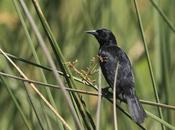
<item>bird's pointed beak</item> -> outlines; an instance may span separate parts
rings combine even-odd
[[[86,31],[86,33],[96,36],[99,34],[95,31],[97,30],[88,30],[90,31]]]

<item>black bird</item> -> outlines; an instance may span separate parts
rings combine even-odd
[[[137,96],[136,97],[135,86],[134,76],[133,74],[131,64],[129,59],[125,52],[119,47],[117,46],[117,42],[114,35],[110,30],[102,28],[102,29],[87,31],[87,33],[92,34],[98,41],[100,45],[100,46],[98,54],[100,60],[99,60],[102,72],[107,82],[112,89],[114,85],[114,84],[116,68],[118,63],[118,70],[116,82],[116,94],[118,98],[122,101],[127,102],[129,111],[133,120],[137,123],[143,123],[146,116],[146,114]],[[102,89],[105,90],[106,88]]]

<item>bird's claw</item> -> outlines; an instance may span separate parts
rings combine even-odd
[[[124,92],[121,92],[118,96],[118,98],[121,104],[121,102],[126,102],[126,98]]]

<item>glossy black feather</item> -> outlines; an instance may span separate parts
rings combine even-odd
[[[119,95],[122,91],[123,92],[127,93],[127,90],[133,88],[134,86],[134,81],[130,62],[127,56],[122,49],[121,49],[115,45],[111,45],[107,46],[102,46],[99,51],[98,55],[105,60],[100,60],[100,64],[102,72],[106,80],[111,87],[113,87],[116,67],[117,67],[117,61],[119,64],[119,66],[118,70],[116,86],[117,86],[117,92]]]
[[[116,92],[119,99],[128,103],[128,108],[130,113],[133,120],[138,123],[142,123],[144,120],[146,116],[146,114],[143,108],[136,95],[135,89],[135,85],[134,76],[132,71],[132,67],[129,59],[125,52],[120,48],[117,45],[117,43],[115,37],[111,31],[106,29],[100,29],[93,31],[89,31],[87,32],[95,36],[98,41],[100,45],[99,52],[98,52],[101,69],[104,76],[109,85],[113,88],[114,84],[115,73],[117,65],[118,62],[119,64],[116,82]]]

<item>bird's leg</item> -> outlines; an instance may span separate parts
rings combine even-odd
[[[102,96],[110,98],[114,97],[113,96],[113,95],[109,90],[109,88],[111,88],[109,85],[108,87],[102,88]]]

